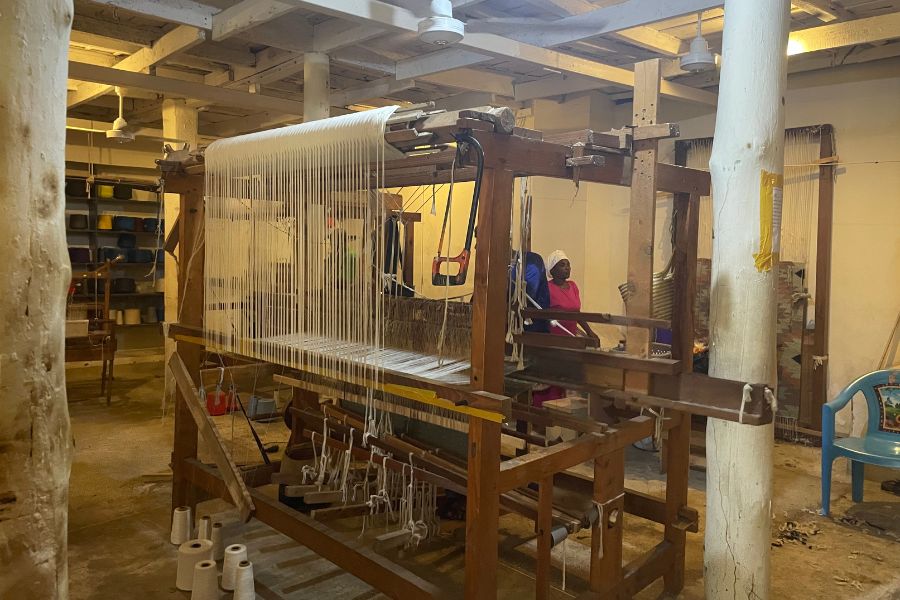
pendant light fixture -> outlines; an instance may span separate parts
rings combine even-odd
[[[702,11],[698,13],[697,24],[697,32],[696,37],[691,40],[689,52],[680,58],[680,67],[682,70],[694,73],[712,70],[716,68],[716,58],[710,50],[708,42],[702,35]]]

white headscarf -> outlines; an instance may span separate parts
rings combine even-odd
[[[568,256],[566,255],[564,251],[557,249],[549,255],[546,263],[547,267],[547,273],[549,274],[552,270],[556,264],[563,260],[569,260]]]

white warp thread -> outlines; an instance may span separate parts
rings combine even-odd
[[[385,125],[397,107],[391,106],[212,142],[206,151],[205,325],[207,342],[213,347],[286,366],[330,373],[346,380],[357,380],[381,369],[378,350],[384,347],[383,318],[383,289],[378,276],[383,260],[384,203],[382,194]],[[374,421],[374,414],[366,414],[366,423]]]

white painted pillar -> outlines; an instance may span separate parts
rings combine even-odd
[[[164,99],[163,104],[163,137],[181,140],[188,143],[191,149],[198,148],[198,114],[195,108],[187,106],[186,101],[182,99]],[[165,313],[165,322],[172,323],[178,321],[178,300],[177,267],[175,259],[167,254],[165,258],[165,291],[164,295]],[[164,202],[165,232],[167,236],[174,226],[179,212],[180,194],[165,194]],[[165,399],[173,398],[175,386],[173,376],[167,371],[165,379]],[[165,365],[175,350],[175,342],[166,336],[165,343]]]
[[[789,0],[726,0],[722,66],[715,134],[710,166],[712,176],[714,212],[714,242],[712,262],[711,333],[710,375],[776,387],[776,299],[775,254],[769,267],[764,260],[762,227],[772,222],[771,212],[765,208],[783,170],[784,110],[783,98],[786,80],[786,51],[790,11]],[[766,600],[770,594],[770,526],[771,522],[773,425],[757,427],[709,418],[707,429],[707,504],[704,560],[706,597],[712,599],[752,598]],[[780,202],[780,190],[774,191],[775,201]],[[777,253],[777,238],[772,249]]]
[[[330,66],[328,54],[307,51],[304,55],[304,68],[303,72],[304,84],[303,91],[304,113],[304,122],[313,121],[330,117]]]
[[[5,0],[0,11],[0,110],[0,189],[4,216],[0,220],[0,345],[0,565],[0,597],[21,600],[64,599],[68,597],[67,546],[68,483],[73,449],[65,387],[64,340],[66,295],[72,274],[67,254],[64,215],[66,92],[68,46],[73,13],[72,0]]]

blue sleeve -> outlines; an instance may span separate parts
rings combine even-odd
[[[538,292],[541,283],[542,277],[541,269],[535,265],[531,264],[527,264],[525,270],[524,278],[526,286],[526,293],[533,299],[537,300]]]

